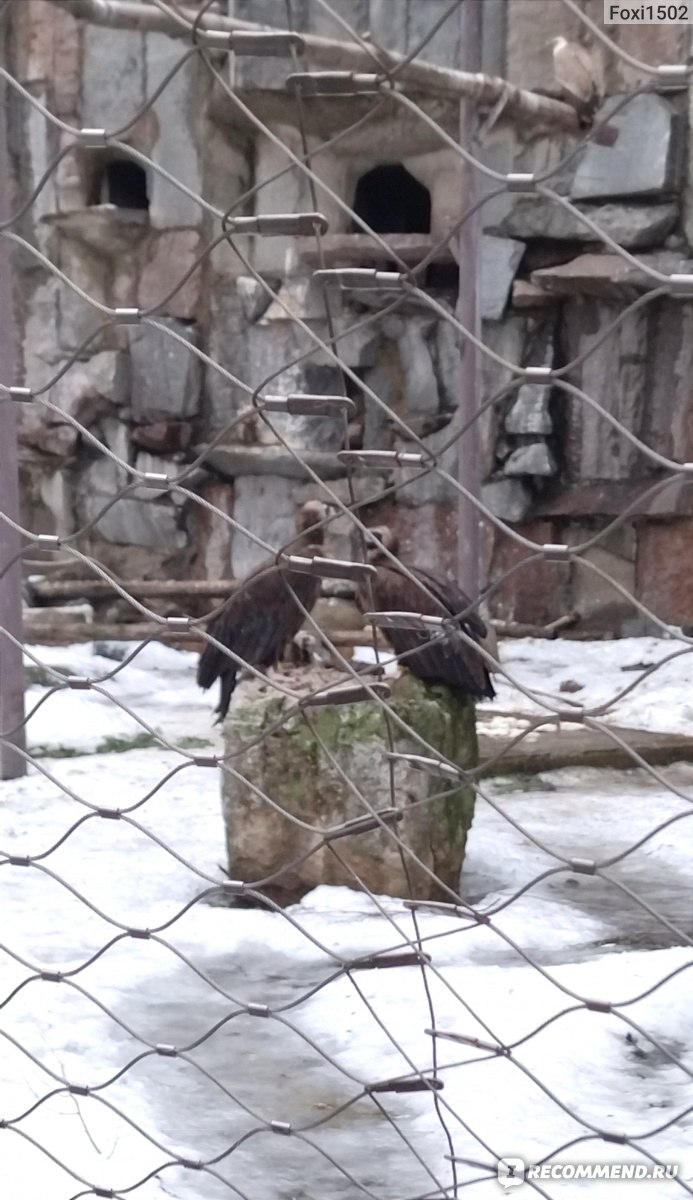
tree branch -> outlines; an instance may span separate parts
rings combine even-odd
[[[405,64],[396,78],[424,93],[459,99],[468,99],[479,107],[489,108],[502,104],[503,117],[544,130],[550,129],[578,135],[581,131],[575,110],[568,104],[515,86],[500,78],[441,67],[427,62],[414,60]],[[175,16],[138,0],[45,0],[76,18],[115,29],[125,29],[161,33],[178,38],[187,38],[190,32]],[[306,59],[314,66],[329,69],[373,72],[373,59],[356,44],[305,34]],[[235,18],[204,14],[198,22],[202,29],[227,33],[248,32],[287,32]],[[406,62],[404,56],[378,47],[378,52],[388,67],[394,69]],[[177,11],[192,24],[197,14],[192,10],[180,7]]]

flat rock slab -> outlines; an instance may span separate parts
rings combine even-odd
[[[581,218],[581,214],[593,221],[601,232],[627,249],[640,249],[660,245],[675,226],[678,216],[678,204],[674,201],[644,204],[613,203],[582,205],[567,208],[554,200],[544,199],[538,193],[518,197],[507,216],[493,225],[493,232],[506,237],[599,242],[600,235]]]
[[[499,320],[503,317],[510,295],[514,278],[525,250],[524,243],[513,239],[484,235],[481,244],[481,295],[480,304],[482,320]]]
[[[654,766],[670,765],[675,762],[693,762],[693,737],[612,726],[614,735],[630,748],[631,754],[606,733],[582,728],[550,728],[533,731],[513,746],[517,733],[499,735],[491,732],[493,713],[478,712],[479,733],[478,737],[480,761],[484,775],[504,775],[536,773],[571,766],[597,767],[625,769],[637,766],[633,753]]]
[[[531,282],[545,291],[561,294],[584,294],[602,296],[610,299],[623,297],[625,291],[649,291],[661,286],[661,282],[644,268],[647,266],[666,275],[691,273],[691,262],[681,262],[680,256],[668,251],[662,251],[640,257],[638,266],[617,254],[584,254],[566,263],[533,271]]]
[[[600,119],[614,114],[608,123],[619,131],[614,146],[600,145],[593,141],[589,143],[577,169],[571,191],[572,198],[577,200],[598,199],[622,196],[658,196],[675,190],[679,182],[681,163],[681,122],[671,104],[660,96],[652,95],[632,96],[624,106],[622,96],[612,96],[603,105],[599,114]]]

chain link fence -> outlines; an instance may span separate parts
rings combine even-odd
[[[573,381],[634,315],[667,296],[690,301],[693,275],[685,261],[665,271],[605,229],[560,186],[569,160],[588,142],[608,146],[618,116],[642,96],[689,86],[689,59],[663,66],[637,61],[574,0],[555,0],[556,34],[569,19],[614,59],[648,77],[591,124],[559,97],[531,93],[491,77],[428,62],[429,44],[464,33],[467,57],[475,34],[469,4],[431,5],[429,29],[402,54],[384,50],[337,0],[280,3],[229,15],[215,2],[76,0],[44,6],[82,19],[80,38],[97,26],[167,36],[177,55],[120,128],[75,128],[5,68],[7,102],[53,136],[58,147],[36,184],[15,195],[1,231],[15,258],[52,277],[59,297],[78,297],[92,324],[63,362],[25,386],[4,375],[4,408],[74,432],[100,470],[115,469],[119,486],[64,535],[25,528],[8,501],[1,522],[19,540],[2,565],[5,580],[22,560],[46,575],[55,561],[127,606],[128,652],[66,676],[59,655],[29,645],[24,658],[44,689],[15,720],[4,719],[3,743],[31,772],[2,786],[8,805],[0,857],[8,918],[2,933],[0,1121],[8,1200],[30,1197],[413,1197],[489,1196],[518,1185],[544,1197],[639,1187],[654,1198],[690,1193],[691,1056],[685,997],[692,941],[686,845],[693,784],[687,765],[662,766],[608,717],[689,656],[691,641],[605,568],[594,553],[643,507],[689,481],[691,465],[650,446],[606,398]],[[499,657],[464,625],[455,636],[493,672],[499,697],[479,707],[504,735],[483,745],[480,765],[460,766],[394,704],[383,636],[394,622],[371,601],[371,625],[351,639],[372,646],[370,672],[304,607],[311,651],[330,662],[310,684],[231,653],[274,709],[256,737],[225,745],[196,736],[212,715],[208,701],[161,729],[163,707],[189,702],[196,664],[182,654],[167,693],[155,676],[160,642],[230,651],[209,629],[226,598],[199,589],[191,609],[172,615],[93,553],[91,535],[125,502],[191,507],[215,530],[231,530],[277,565],[298,565],[294,538],[273,545],[205,494],[200,474],[247,428],[260,429],[259,455],[285,454],[298,496],[327,502],[324,575],[368,587],[368,529],[398,498],[433,480],[458,498],[462,581],[473,595],[461,621],[541,562],[546,589],[560,589],[568,569],[606,586],[663,637],[621,686],[613,644],[506,642]],[[522,194],[568,216],[632,274],[635,289],[609,327],[561,365],[515,363],[481,334],[481,225],[488,204]],[[557,407],[594,415],[598,437],[629,443],[656,473],[611,520],[576,543],[538,543],[497,512],[479,484],[488,427],[530,385]],[[25,222],[75,156],[134,164],[200,210],[210,236],[151,304],[79,285],[48,244],[27,237]],[[133,330],[158,337],[212,374],[225,395],[243,398],[176,472],[141,469],[60,401],[60,383],[88,357]],[[321,172],[321,156],[370,133],[385,112],[459,158],[447,224],[425,242],[390,237]],[[198,62],[207,104],[225,104],[246,137],[262,136],[276,155],[276,171],[248,182],[230,208],[212,200],[224,186],[192,187],[148,152],[141,131],[189,61]],[[434,317],[459,339],[463,363],[461,407],[433,434],[355,367],[344,347],[405,312]],[[297,341],[272,373],[233,371],[222,352],[225,328],[204,346],[161,316],[219,254],[234,256],[260,310],[275,306]],[[284,728],[297,729],[348,788],[353,816],[327,825],[306,800],[294,811],[260,785],[247,764]],[[304,848],[263,878],[231,879],[220,866],[219,780],[300,829]],[[403,814],[441,804],[462,787],[473,790],[477,809],[461,885],[450,886],[406,835]],[[379,719],[387,797],[344,768],[314,714],[348,705]],[[574,728],[617,750],[632,769],[600,775],[576,765],[555,776],[530,756],[508,781],[502,762],[548,732]],[[63,710],[56,725],[126,717],[140,736],[118,747],[130,753],[53,761],[32,738],[32,722]],[[539,172],[495,170],[484,147],[498,121],[548,137],[557,130],[572,138],[568,152]],[[298,240],[314,267],[308,297],[274,278],[251,247],[268,237]],[[275,890],[306,860],[323,854],[352,885],[281,908]],[[352,845],[376,841],[398,859],[412,891],[395,901],[368,885]],[[480,521],[514,551],[489,584],[476,570]],[[295,438],[295,420],[329,425],[340,480],[323,468],[328,455]],[[248,100],[248,78],[269,91],[266,63],[287,85],[271,119]],[[262,199],[284,177],[309,204],[278,215]],[[339,385],[309,394],[290,385],[315,358]],[[585,701],[558,685],[564,660],[575,669],[602,683]],[[6,627],[1,687],[8,691],[20,634]],[[462,137],[439,112],[441,95],[463,103]],[[435,285],[459,267],[463,285],[456,306]],[[439,782],[413,800],[400,769]],[[621,1175],[584,1177],[585,1163],[622,1164]],[[325,134],[324,99],[339,100],[338,130]],[[335,250],[325,208],[351,232]],[[410,627],[435,639],[430,616],[409,613]],[[609,923],[614,910],[629,914],[622,946]],[[170,107],[168,137],[183,137],[180,113]],[[7,36],[18,5],[1,8]],[[377,438],[354,432],[355,413]],[[488,364],[496,385],[479,390]],[[87,692],[98,708],[79,708]]]

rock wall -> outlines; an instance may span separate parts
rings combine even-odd
[[[241,214],[312,209],[308,181],[257,123],[262,121],[296,155],[303,153],[294,109],[277,87],[287,64],[238,57],[217,82],[194,55],[181,64],[185,46],[162,35],[85,26],[42,0],[27,0],[14,15],[12,66],[23,85],[69,125],[113,129],[144,166],[113,146],[67,152],[22,220],[22,235],[62,273],[48,272],[35,252],[17,251],[15,263],[23,380],[46,401],[20,407],[23,521],[38,532],[80,533],[79,546],[127,578],[239,576],[292,533],[295,507],[321,490],[299,463],[297,454],[345,501],[351,487],[336,453],[344,445],[341,423],[295,417],[261,420],[251,409],[252,391],[341,391],[342,378],[333,360],[314,340],[329,338],[323,295],[311,278],[317,263],[313,239],[234,239],[240,254],[221,240],[213,209]],[[691,187],[686,160],[689,120],[684,93],[640,95],[620,109],[619,98],[640,81],[630,67],[605,57],[602,65],[618,140],[611,146],[590,144],[577,153],[570,137],[537,135],[499,120],[484,134],[483,157],[497,171],[556,171],[549,181],[560,200],[525,194],[489,196],[483,210],[483,336],[487,347],[511,363],[552,368],[580,359],[568,380],[662,455],[693,459],[693,398],[690,392],[691,300],[659,298],[626,315],[610,337],[606,333],[651,280],[600,243],[594,225],[657,270],[688,270]],[[542,622],[575,607],[588,628],[620,634],[645,627],[630,603],[597,572],[603,571],[668,621],[690,620],[691,557],[674,551],[688,544],[693,511],[687,485],[638,500],[659,471],[596,407],[561,387],[531,382],[509,392],[510,371],[485,357],[482,401],[500,395],[481,420],[483,498],[493,515],[534,541],[585,543],[629,507],[629,517],[575,567],[534,562],[503,579],[528,553],[487,521],[484,561],[492,611],[503,618]],[[460,347],[455,330],[423,303],[410,300],[380,317],[385,298],[332,299],[332,315],[356,413],[348,432],[350,447],[413,449],[372,396],[380,397],[456,473],[456,450],[444,448],[455,430]],[[350,210],[359,179],[375,167],[400,163],[430,195],[430,230],[395,229],[389,236],[392,251],[414,266],[446,234],[459,214],[458,158],[426,124],[390,102],[354,133],[344,131],[372,102],[336,100],[305,108],[310,148],[343,130],[338,145],[315,156],[319,205],[331,225],[322,245],[325,265],[386,265],[389,255],[352,227]],[[454,573],[456,490],[432,473],[392,494],[384,472],[354,481],[365,518],[391,520],[418,561]],[[549,0],[486,1],[484,61],[519,85],[552,88],[548,40],[573,20]],[[447,0],[340,0],[338,11],[375,42],[408,52],[446,9]],[[18,197],[29,194],[67,141],[59,129],[12,97],[11,142]],[[683,29],[621,28],[610,31],[623,48],[646,61],[684,61]],[[120,459],[139,469],[181,478],[182,490],[166,495],[136,487],[113,503],[128,477],[73,424],[73,417]],[[456,266],[449,250],[440,249],[424,275],[424,288],[448,312],[456,305]],[[282,25],[284,0],[229,0],[238,17]],[[426,48],[426,58],[445,66],[457,62],[457,34],[441,29]],[[105,326],[97,304],[139,307],[150,315],[136,326]],[[326,36],[339,35],[318,5],[300,5],[303,27]],[[456,103],[418,98],[445,130],[456,132]],[[348,553],[348,523],[334,526],[333,551]],[[222,85],[228,69],[246,107],[240,112]],[[601,0],[583,0],[583,10],[598,19]],[[182,189],[148,166],[148,160],[181,182]],[[185,488],[222,512],[193,503]],[[144,104],[170,74],[160,97]],[[560,205],[569,196],[579,214]]]

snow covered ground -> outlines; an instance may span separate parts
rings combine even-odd
[[[537,714],[542,711],[542,700],[551,709],[558,701],[563,709],[577,706],[590,710],[595,707],[600,709],[599,718],[608,723],[625,727],[690,734],[693,729],[693,647],[674,639],[643,637],[610,641],[572,642],[565,640],[514,639],[506,641],[502,648],[502,666],[508,677],[498,674],[494,680],[498,695],[494,702],[483,706],[484,710],[507,709]],[[515,681],[536,694],[533,700],[516,686]]]
[[[30,689],[29,744],[47,750],[23,780],[0,784],[0,1120],[2,1200],[68,1200],[100,1188],[136,1198],[287,1200],[387,1200],[455,1194],[481,1200],[504,1194],[489,1170],[502,1155],[570,1162],[649,1162],[647,1155],[679,1166],[679,1181],[542,1181],[519,1194],[668,1200],[693,1191],[693,1037],[690,995],[692,952],[679,931],[693,936],[693,876],[690,829],[693,765],[663,769],[661,782],[633,773],[566,769],[528,779],[486,781],[489,802],[479,801],[463,876],[464,896],[492,916],[488,925],[424,910],[416,918],[431,968],[406,967],[333,976],[344,959],[400,946],[416,935],[412,915],[398,900],[321,887],[284,914],[213,906],[210,891],[225,857],[216,772],[190,760],[221,748],[211,724],[213,701],[194,687],[194,656],[151,645],[95,692]],[[602,703],[643,673],[622,668],[665,658],[676,643],[647,638],[608,643],[508,642],[502,660],[519,682],[586,705]],[[684,655],[647,677],[608,714],[620,725],[691,732],[690,655]],[[366,1085],[432,1067],[435,1047],[443,1081],[438,1114],[430,1093],[362,1095]],[[117,663],[82,647],[32,649],[38,660],[96,678],[112,672]],[[560,869],[554,854],[610,862],[598,878]],[[501,680],[493,707],[504,713],[534,708],[529,700]],[[150,729],[170,744],[114,753]],[[482,1041],[482,1046],[430,1037],[431,1026]],[[627,1135],[639,1149],[599,1140],[599,1131]],[[98,816],[93,807],[131,809],[120,821]],[[267,1128],[270,1121],[292,1123],[291,1137]],[[612,1012],[585,1009],[584,999],[613,1004]],[[487,1045],[518,1043],[511,1055],[494,1054]],[[565,679],[583,684],[580,692],[558,692]],[[268,1005],[273,1015],[246,1012],[247,1004]],[[93,1094],[68,1094],[65,1080]],[[158,931],[148,938],[131,936],[128,929]],[[17,861],[24,855],[43,855],[29,867]],[[481,1164],[458,1163],[454,1177],[449,1155]]]

